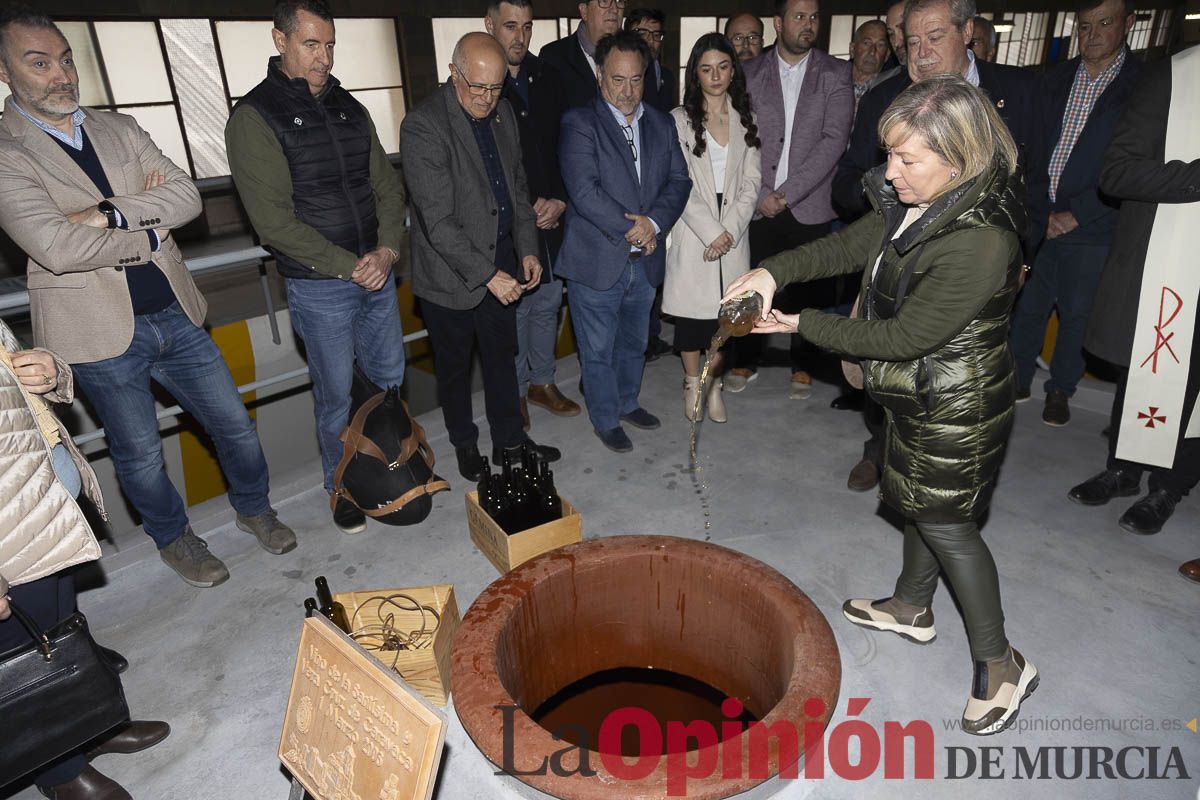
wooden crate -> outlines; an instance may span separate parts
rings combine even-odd
[[[453,639],[461,621],[452,584],[336,593],[333,599],[344,607],[353,629],[358,629],[364,622],[377,623],[379,615],[372,610],[379,606],[379,601],[370,599],[396,594],[404,594],[436,610],[440,616],[440,623],[428,648],[392,651],[367,650],[377,659],[388,666],[392,666],[405,682],[431,702],[439,706],[446,706],[450,692],[450,664]],[[415,611],[403,611],[389,604],[386,611],[395,615],[395,629],[405,632],[421,628],[421,614]],[[369,642],[359,637],[359,642],[365,646]],[[363,605],[356,619],[354,614]]]
[[[563,518],[511,535],[507,534],[479,504],[477,491],[466,493],[466,506],[471,539],[490,562],[503,574],[533,557],[569,544],[580,542],[582,538],[582,519],[573,506],[563,498]]]

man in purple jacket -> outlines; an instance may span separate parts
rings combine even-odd
[[[854,95],[849,64],[812,47],[819,33],[820,18],[817,0],[778,0],[774,19],[776,47],[745,63],[744,68],[762,143],[762,182],[757,213],[749,228],[752,266],[771,256],[828,235],[836,215],[830,202],[833,173],[849,139],[854,111]],[[761,337],[746,337],[737,341],[733,368],[724,385],[733,392],[741,391],[754,376]],[[792,342],[792,380],[789,397],[805,399],[812,393],[809,366],[813,351],[807,350],[798,336]],[[795,311],[802,307],[835,305],[828,289],[816,282],[782,293],[776,305]]]

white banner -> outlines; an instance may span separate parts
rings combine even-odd
[[[1159,203],[1146,256],[1127,386],[1118,438],[1117,458],[1167,468],[1172,468],[1180,429],[1189,367],[1200,369],[1200,365],[1189,364],[1200,292],[1200,260],[1196,252],[1196,234],[1200,229],[1200,203]],[[1192,48],[1172,58],[1172,90],[1166,138],[1165,161],[1192,162],[1200,155],[1200,48]],[[1186,436],[1200,436],[1200,414],[1193,413]]]

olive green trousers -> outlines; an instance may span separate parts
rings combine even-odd
[[[1008,641],[1005,635],[997,569],[991,553],[981,536],[977,522],[943,524],[907,521],[904,532],[903,567],[896,584],[894,598],[918,607],[929,607],[937,587],[939,570],[943,571],[963,613],[973,659],[979,661],[999,659],[1007,653]]]

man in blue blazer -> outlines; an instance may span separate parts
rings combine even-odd
[[[659,247],[685,207],[692,185],[671,116],[642,104],[643,81],[651,55],[643,39],[631,32],[620,32],[600,39],[595,48],[599,96],[589,105],[568,111],[563,117],[559,149],[561,169],[569,200],[565,220],[565,236],[556,272],[568,281],[568,298],[582,366],[585,401],[596,434],[609,449],[621,453],[633,448],[621,424],[622,420],[642,429],[658,429],[660,420],[640,407],[638,399],[645,361],[649,315],[656,288],[664,282],[665,256]]]
[[[1018,403],[1029,398],[1049,312],[1057,305],[1059,326],[1045,392],[1043,422],[1057,428],[1070,422],[1069,401],[1084,373],[1083,343],[1096,292],[1116,225],[1119,203],[1099,190],[1104,154],[1141,74],[1141,64],[1126,47],[1125,40],[1135,21],[1133,0],[1081,0],[1076,25],[1081,55],[1047,70],[1037,96],[1037,119],[1033,128],[1039,133],[1032,146],[1031,188],[1042,192],[1041,205],[1049,204],[1049,216],[1040,220],[1045,238],[1017,303],[1012,322],[1012,347],[1016,364]]]

